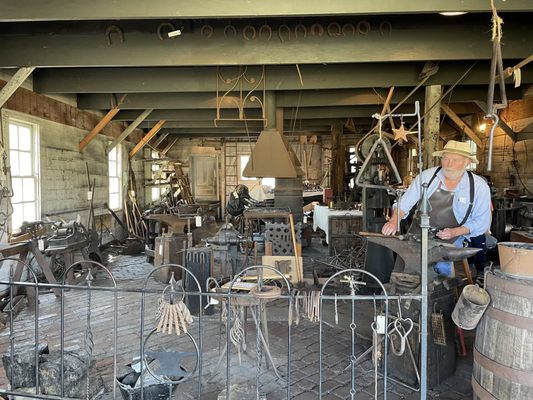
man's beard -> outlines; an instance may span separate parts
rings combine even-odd
[[[460,178],[461,178],[465,171],[464,169],[459,170],[447,169],[443,168],[443,173],[446,178],[450,180],[457,180]]]

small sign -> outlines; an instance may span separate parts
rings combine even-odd
[[[379,334],[385,334],[386,328],[386,323],[385,316],[381,315],[378,315],[376,319],[376,332]]]
[[[201,227],[202,225],[202,218],[201,216],[197,216],[196,215],[195,220],[196,227]]]

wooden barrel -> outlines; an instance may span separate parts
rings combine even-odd
[[[487,275],[485,286],[491,297],[491,303],[477,327],[474,352],[474,359],[472,383],[474,392],[474,399],[495,399],[506,400],[533,399],[533,280],[511,277],[497,270]]]

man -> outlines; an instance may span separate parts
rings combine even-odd
[[[437,230],[436,237],[444,241],[453,242],[455,246],[462,247],[464,239],[469,239],[485,233],[489,228],[491,219],[490,204],[490,189],[483,178],[466,171],[467,167],[472,163],[478,163],[477,159],[471,152],[469,144],[452,140],[445,145],[442,151],[433,152],[433,156],[441,157],[441,167],[435,167],[424,171],[418,175],[400,200],[399,209],[400,218],[405,218],[411,209],[421,198],[421,181],[429,184],[427,193],[431,206],[431,210],[429,214],[431,227]],[[398,210],[396,206],[390,219],[381,229],[384,235],[392,235],[396,233],[398,218]],[[441,262],[436,264],[435,269],[439,274],[450,276],[452,271],[452,262]],[[411,228],[419,227],[416,218]]]

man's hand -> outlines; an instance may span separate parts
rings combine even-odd
[[[397,224],[391,220],[383,225],[382,232],[383,235],[393,235],[396,233],[397,229]]]
[[[459,226],[461,227],[453,228],[446,228],[439,231],[436,234],[437,237],[443,240],[448,240],[453,239],[459,236],[466,235],[470,233],[469,229],[463,226]]]

